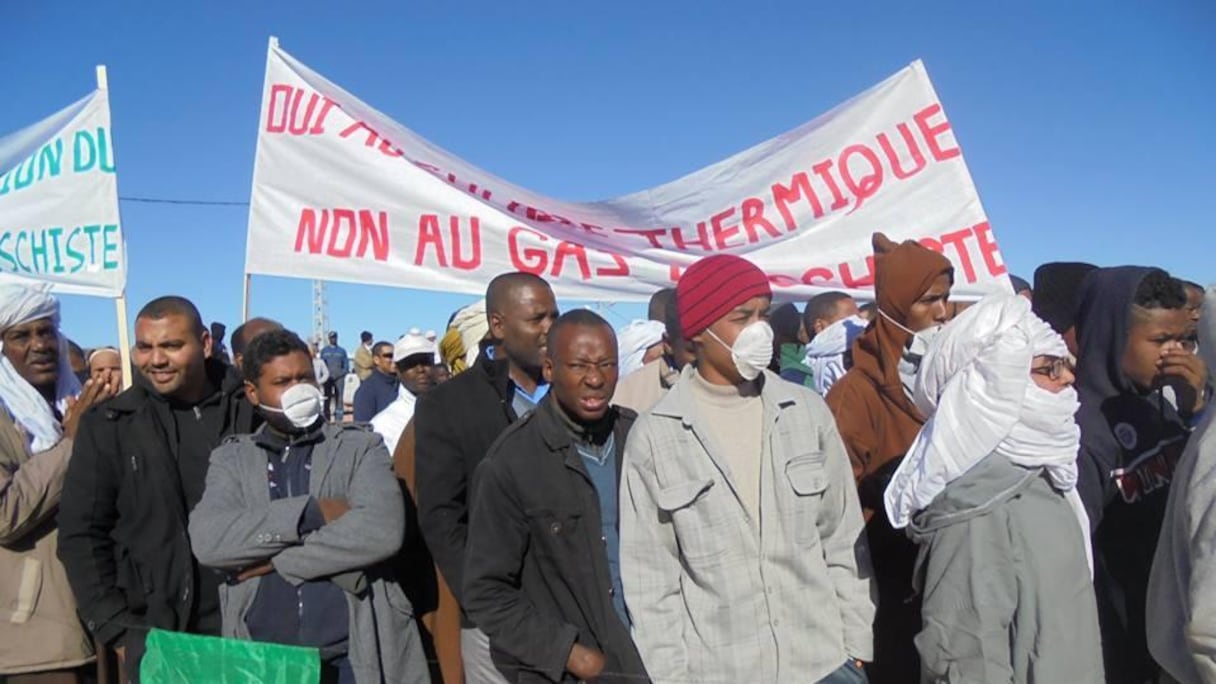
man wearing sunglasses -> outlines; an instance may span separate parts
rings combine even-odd
[[[393,345],[385,340],[372,345],[372,354],[373,368],[371,373],[360,385],[354,396],[354,421],[359,422],[367,422],[393,403],[398,397],[399,380],[396,373],[393,360]]]

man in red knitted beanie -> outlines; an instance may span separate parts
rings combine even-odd
[[[753,264],[736,256],[714,255],[691,265],[677,284],[676,300],[681,328],[697,357],[663,399],[638,419],[626,443],[620,494],[621,577],[636,644],[653,681],[738,682],[808,681],[838,683],[863,681],[859,661],[871,659],[873,604],[862,518],[848,458],[828,408],[819,396],[770,372],[773,334],[767,320],[772,297],[767,276]]]

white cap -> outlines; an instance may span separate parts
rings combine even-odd
[[[425,335],[426,339],[433,341],[437,340],[437,335],[436,331],[432,330],[428,330]]]
[[[436,352],[436,347],[433,342],[418,334],[414,333],[410,333],[402,337],[396,342],[393,352],[393,362],[396,363],[411,356],[418,355],[429,355],[433,358]]]

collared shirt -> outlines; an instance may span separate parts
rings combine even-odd
[[[548,394],[550,384],[542,380],[538,381],[536,388],[532,393],[528,393],[512,380],[509,380],[508,385],[513,410],[518,418],[522,418],[534,410],[539,403]],[[491,360],[495,359],[496,346],[488,346],[485,351],[486,357]]]

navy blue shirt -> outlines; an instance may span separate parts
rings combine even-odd
[[[245,618],[252,640],[318,648],[325,658],[345,652],[349,634],[348,604],[344,590],[327,580],[316,580],[293,586],[278,574],[273,572],[261,578],[256,596]],[[253,438],[268,454],[268,485],[271,500],[309,495],[312,448],[324,438],[320,425],[302,436],[283,437],[264,425]],[[324,519],[315,500],[310,500],[298,527],[302,536],[323,526]]]
[[[399,380],[397,376],[384,373],[377,368],[361,383],[355,394],[353,404],[354,420],[358,422],[368,422],[376,415],[394,402],[398,397]]]

